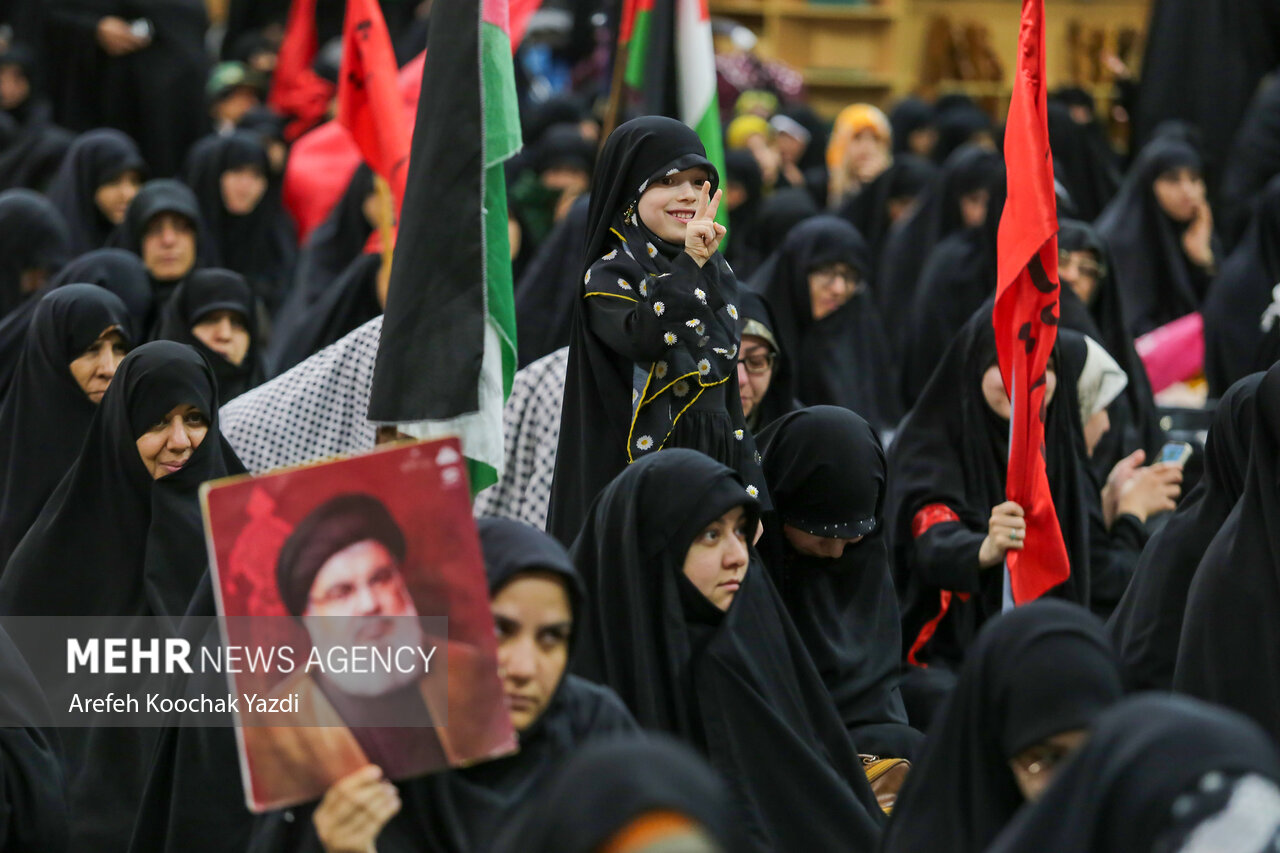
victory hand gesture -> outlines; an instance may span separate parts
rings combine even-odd
[[[685,250],[697,263],[699,267],[703,266],[719,248],[720,243],[726,232],[725,227],[714,221],[722,195],[721,189],[715,192],[714,197],[710,197],[710,182],[704,182],[700,190],[697,204],[693,217],[686,226],[685,241]]]

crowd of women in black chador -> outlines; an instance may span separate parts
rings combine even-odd
[[[802,181],[769,182],[757,154],[730,151],[721,171],[690,127],[659,115],[624,121],[604,141],[587,101],[557,96],[524,111],[525,150],[506,165],[522,398],[536,417],[508,417],[512,486],[483,511],[514,517],[537,505],[548,532],[505,517],[478,519],[502,681],[520,751],[496,761],[405,780],[368,765],[308,804],[255,816],[246,809],[232,728],[49,729],[19,635],[0,637],[0,851],[610,851],[1124,851],[1262,853],[1280,839],[1280,508],[1280,140],[1276,86],[1231,93],[1229,122],[1196,125],[1206,91],[1163,113],[1149,75],[1135,103],[1139,139],[1128,159],[1113,152],[1090,92],[1069,88],[1052,94],[1047,111],[1059,213],[1059,332],[1046,376],[1044,462],[1071,571],[1043,600],[1013,608],[1005,557],[1039,534],[1005,493],[1010,403],[998,370],[991,303],[1007,177],[991,119],[963,95],[898,103],[884,171],[827,208],[822,123],[804,105],[784,104],[777,126],[810,138]],[[383,307],[380,201],[368,166],[343,173],[314,229],[299,239],[286,172],[285,117],[259,106],[212,135],[203,89],[205,8],[197,0],[24,0],[0,9],[16,38],[0,48],[0,615],[156,618],[198,646],[218,641],[198,494],[205,481],[254,468],[373,448],[365,413]],[[1196,311],[1203,318],[1207,388],[1216,408],[1186,497],[1179,466],[1159,460],[1167,437],[1136,339]],[[225,58],[259,62],[290,4],[232,2]],[[384,2],[400,51],[420,36],[417,4]],[[1188,0],[1168,0],[1153,25],[1153,43],[1168,43]],[[871,756],[912,761],[895,801]],[[321,40],[339,33],[341,0],[317,0]],[[1232,74],[1256,80],[1265,50],[1255,38]],[[187,692],[225,690],[222,682],[192,675]],[[65,62],[40,61],[53,43]]]

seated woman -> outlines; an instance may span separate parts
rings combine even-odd
[[[831,698],[767,574],[749,546],[760,506],[733,470],[697,452],[675,448],[631,463],[599,496],[572,551],[592,604],[582,629],[579,673],[616,690],[644,728],[672,733],[696,748],[734,786],[735,816],[750,840],[741,850],[871,850],[875,845],[883,816],[864,774],[862,763]]]
[[[1180,139],[1156,136],[1136,157],[1120,190],[1096,221],[1096,228],[1106,242],[1116,266],[1124,314],[1132,335],[1141,335],[1199,309],[1208,292],[1222,254],[1213,230],[1213,218],[1207,198],[1201,157],[1190,144]]]
[[[211,265],[227,268],[243,276],[253,290],[254,297],[270,310],[276,309],[292,276],[297,254],[297,241],[292,222],[282,207],[278,192],[269,187],[270,165],[268,151],[258,135],[238,131],[230,135],[208,137],[197,144],[188,155],[185,180],[195,193],[209,234],[208,261]]]
[[[1096,717],[1124,696],[1118,664],[1101,621],[1076,604],[1042,599],[1019,607],[986,625],[969,653],[955,688],[932,725],[922,754],[914,765],[899,796],[885,836],[884,853],[923,853],[944,848],[951,853],[982,853],[1025,803],[1040,798],[1058,766],[1087,740]]]
[[[155,179],[144,184],[130,204],[124,220],[112,234],[108,244],[135,253],[146,266],[154,298],[152,332],[163,309],[176,289],[194,269],[207,265],[208,239],[195,196],[185,184],[173,179]]]
[[[1147,694],[1125,699],[1098,717],[1088,743],[1064,766],[1037,804],[1022,811],[988,849],[992,853],[1186,853],[1197,851],[1265,853],[1280,846],[1280,759],[1274,742],[1249,720],[1217,706],[1177,696]]]
[[[226,403],[260,384],[265,376],[260,352],[255,301],[249,286],[240,274],[224,269],[202,269],[194,272],[178,287],[162,313],[157,338],[188,344],[201,353],[213,369],[217,379],[219,400]]]
[[[92,284],[75,284],[52,290],[38,305],[17,363],[12,386],[0,405],[0,574],[14,549],[40,513],[46,501],[74,461],[99,404],[129,346],[128,316],[123,302],[113,294]]]
[[[634,719],[613,692],[567,672],[584,603],[583,584],[562,545],[537,529],[509,519],[483,518],[478,522],[498,640],[498,662],[513,725],[521,742],[519,753],[467,768],[394,783],[387,781],[373,764],[334,784],[320,803],[268,815],[258,823],[251,851],[351,850],[371,848],[376,841],[378,851],[450,851],[457,853],[485,849],[514,809],[531,799],[565,757],[593,738],[636,730]]]
[[[1204,474],[1163,528],[1152,537],[1139,558],[1132,582],[1107,623],[1124,665],[1127,685],[1136,690],[1171,690],[1188,592],[1203,556],[1243,492],[1256,407],[1256,394],[1264,374],[1254,373],[1233,385],[1218,403],[1205,445]]]
[[[733,817],[728,786],[696,754],[675,740],[650,734],[608,738],[581,748],[544,783],[513,822],[504,827],[493,853],[637,853],[669,849],[697,853],[742,850]]]
[[[67,227],[61,216],[45,196],[29,190],[16,189],[0,192],[0,319],[34,296],[45,284],[71,257]]]
[[[747,426],[753,433],[757,433],[774,420],[797,407],[791,363],[782,353],[778,339],[778,322],[763,296],[750,291],[745,291],[740,295],[742,326],[738,366],[739,395]]]
[[[71,252],[81,254],[103,247],[114,228],[122,223],[130,203],[139,190],[147,172],[147,167],[134,141],[121,131],[110,128],[98,128],[80,135],[71,146],[47,192],[49,199],[64,217],[69,229]]]
[[[864,416],[881,433],[895,428],[902,411],[897,399],[897,372],[882,320],[872,297],[871,258],[865,241],[853,226],[836,216],[824,215],[800,223],[787,238],[774,264],[767,265],[753,282],[753,288],[765,296],[778,321],[775,331],[782,351],[789,354],[794,366],[796,396],[803,405],[841,405]]]
[[[885,542],[883,512],[887,465],[879,438],[863,418],[840,407],[820,406],[785,414],[760,435],[766,477],[776,508],[766,515],[761,551],[771,576],[853,740],[862,752],[911,759],[924,738],[909,726],[899,687],[901,651],[900,617]]]
[[[1023,508],[1006,499],[1010,403],[998,368],[990,302],[970,319],[950,346],[914,408],[898,432],[889,453],[889,490],[886,508],[896,581],[903,606],[904,646],[909,667],[903,689],[912,723],[926,727],[930,712],[982,624],[1004,608],[1004,556],[1009,549],[1021,549],[1028,534]],[[1061,387],[1052,359],[1046,374],[1045,450],[1048,480],[1071,568],[1070,577],[1050,594],[1084,604],[1089,600],[1089,539],[1087,489],[1092,487],[1082,460],[1082,436],[1074,389]]]
[[[860,102],[846,107],[837,115],[827,149],[826,157],[829,174],[827,209],[837,210],[847,201],[858,194],[891,166],[893,159],[893,145],[891,125],[888,118],[877,107]]]
[[[0,614],[30,616],[108,616],[158,620],[173,626],[183,615],[208,564],[198,494],[201,483],[244,471],[219,433],[214,373],[192,347],[160,340],[134,349],[121,363],[101,401],[76,458],[12,556],[0,582]],[[70,787],[72,849],[124,850],[132,831],[135,814],[151,764],[156,735],[153,729],[103,727],[94,729],[62,729]]]

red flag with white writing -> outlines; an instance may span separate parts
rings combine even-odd
[[[349,129],[365,162],[390,185],[398,217],[405,191],[411,136],[397,82],[397,67],[390,37],[377,0],[348,0],[344,25],[342,66],[339,77],[337,120]]]
[[[1056,339],[1058,322],[1057,225],[1053,170],[1047,127],[1045,64],[1044,0],[1022,0],[1017,70],[1004,138],[1008,193],[998,232],[997,293],[993,318],[1000,367],[1012,404],[1006,496],[1021,505],[1026,515],[1027,531],[1023,549],[1009,551],[1006,556],[1013,602],[1018,605],[1035,599],[1068,579],[1071,569],[1048,483],[1044,453],[1045,373]]]

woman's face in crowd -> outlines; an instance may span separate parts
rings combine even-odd
[[[784,524],[783,528],[784,534],[792,548],[802,555],[819,558],[835,559],[842,556],[847,546],[856,544],[862,540],[863,536],[849,538],[829,537],[822,537],[803,531],[788,524]]]
[[[699,166],[654,179],[640,197],[637,208],[640,221],[651,231],[665,241],[679,245],[684,245],[687,223],[693,218],[699,198],[701,187],[709,178],[707,171]]]
[[[492,599],[491,609],[497,634],[499,672],[502,680],[511,722],[518,733],[524,731],[541,716],[553,696],[566,668],[572,627],[572,613],[564,582],[554,573],[533,571],[522,573],[502,587]]]
[[[245,165],[223,172],[220,179],[221,193],[226,210],[232,215],[241,216],[251,213],[259,204],[267,189],[267,178],[259,167],[252,165]]]
[[[150,274],[159,281],[175,281],[185,276],[194,265],[196,256],[196,238],[194,226],[184,215],[166,212],[153,217],[146,227],[142,243],[142,259]]]
[[[848,263],[836,262],[811,269],[808,275],[812,316],[815,321],[823,319],[836,311],[851,299],[861,288],[861,282],[857,272]]]
[[[768,390],[771,381],[773,368],[773,351],[765,339],[754,335],[743,335],[739,354],[738,367],[739,392],[744,416],[749,416],[756,406],[762,401]]]
[[[128,170],[98,187],[95,192],[94,201],[103,217],[114,226],[123,222],[129,206],[141,187],[141,177],[136,171]]]
[[[864,128],[854,135],[847,146],[845,154],[845,167],[849,174],[864,182],[872,180],[889,165],[888,146],[872,129]]]
[[[687,552],[683,567],[684,574],[703,595],[718,609],[727,612],[746,574],[749,559],[748,538],[755,530],[747,531],[748,520],[743,506],[737,506],[706,526],[697,536]]]
[[[1174,221],[1182,223],[1190,221],[1194,216],[1198,207],[1205,202],[1205,185],[1202,177],[1198,171],[1186,166],[1168,170],[1157,177],[1153,184],[1153,191],[1160,207]]]
[[[159,421],[153,425],[136,440],[136,446],[144,465],[153,479],[158,479],[182,469],[205,438],[209,428],[208,418],[198,407],[188,404],[180,404],[172,409]]]
[[[1030,802],[1037,801],[1053,780],[1057,767],[1084,744],[1089,734],[1083,728],[1063,732],[1048,738],[1024,750],[1008,761],[1017,784],[1025,799]]]
[[[960,209],[962,222],[966,228],[973,228],[982,225],[986,219],[990,195],[988,189],[977,189],[962,195],[960,201]]]
[[[982,380],[982,392],[989,408],[1005,421],[1011,417],[1011,404],[1008,396],[1005,391],[998,364],[989,367],[983,375]],[[1052,369],[1047,369],[1045,375],[1046,389],[1044,403],[1046,407],[1051,403],[1056,389],[1056,372]]]
[[[233,365],[239,366],[246,357],[250,343],[250,336],[247,326],[246,318],[239,312],[230,310],[219,310],[204,314],[192,328],[194,336]]]
[[[1098,259],[1094,252],[1086,250],[1064,251],[1059,253],[1059,276],[1061,283],[1067,285],[1086,306],[1091,305],[1094,298],[1101,275],[1101,270]]]
[[[124,340],[118,328],[113,326],[107,329],[80,355],[69,364],[71,374],[88,399],[95,404],[100,402],[126,352]]]

